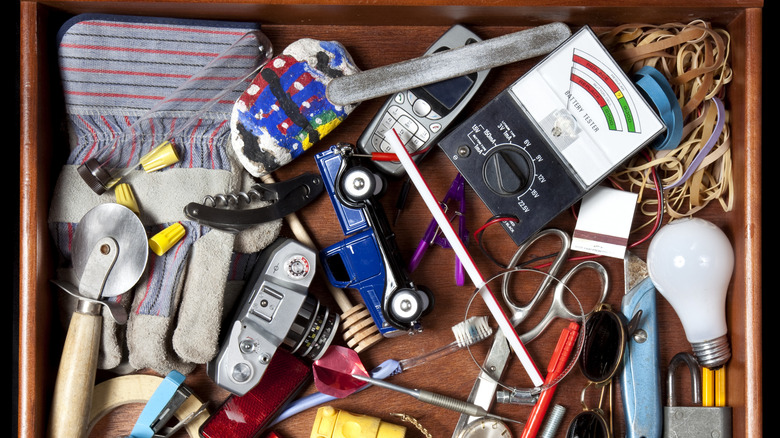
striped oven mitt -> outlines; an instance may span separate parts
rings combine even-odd
[[[130,312],[127,326],[119,326],[105,317],[99,368],[125,372],[148,367],[165,376],[171,369],[187,374],[198,364],[207,363],[217,352],[223,312],[237,296],[258,252],[278,236],[281,220],[258,225],[237,235],[213,229],[188,220],[182,210],[188,202],[202,202],[207,195],[237,192],[254,181],[241,167],[229,146],[230,130],[228,121],[235,100],[243,91],[242,74],[249,79],[270,55],[251,45],[235,47],[249,33],[263,37],[256,24],[80,14],[65,24],[58,35],[60,68],[69,133],[70,154],[57,179],[49,217],[50,229],[56,244],[67,261],[73,232],[82,216],[98,203],[117,202],[113,187],[101,194],[92,190],[78,172],[82,164],[109,148],[116,147],[115,156],[132,168],[144,154],[170,135],[179,155],[179,162],[151,173],[135,170],[122,175],[137,201],[140,216],[150,236],[177,222],[187,230],[183,238],[161,256],[151,253],[146,272],[134,289],[116,298]],[[121,133],[133,132],[132,141],[115,142]],[[66,264],[58,275],[70,276]]]

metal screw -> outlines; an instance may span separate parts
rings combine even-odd
[[[461,157],[467,157],[470,153],[470,149],[468,146],[464,145],[461,146],[457,148],[457,154]]]
[[[267,364],[269,363],[271,358],[269,354],[267,353],[262,353],[259,358],[260,363],[263,364]]]
[[[639,329],[634,333],[633,338],[637,343],[644,343],[648,338],[647,332],[641,329]]]
[[[556,404],[552,408],[549,413],[548,419],[539,436],[539,438],[553,438],[564,417],[566,410],[564,406]]]

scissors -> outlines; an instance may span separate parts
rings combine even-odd
[[[561,247],[534,295],[526,305],[519,305],[509,294],[510,275],[504,275],[502,293],[511,314],[510,320],[516,328],[534,312],[547,295],[551,287],[555,283],[552,301],[544,317],[533,327],[520,335],[520,340],[526,345],[541,335],[554,320],[559,318],[579,323],[590,314],[580,310],[572,312],[563,300],[570,289],[566,286],[576,274],[585,270],[593,270],[598,276],[601,288],[598,302],[605,301],[608,293],[609,281],[606,269],[600,263],[590,260],[581,262],[559,277],[562,267],[568,258],[571,245],[571,238],[567,233],[555,228],[550,228],[539,232],[519,247],[508,265],[510,272],[515,268],[529,247],[545,237],[554,236],[560,240]],[[489,411],[494,400],[499,381],[503,375],[510,353],[510,349],[502,333],[497,332],[483,364],[482,369],[467,400]],[[471,423],[483,419],[463,414],[459,417],[452,438],[467,438],[465,432]]]

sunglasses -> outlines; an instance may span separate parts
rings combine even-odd
[[[615,312],[608,303],[599,303],[584,323],[584,340],[578,362],[579,367],[584,376],[588,379],[588,383],[582,391],[581,400],[583,411],[574,417],[569,426],[565,438],[612,438],[612,381],[621,368],[629,334],[633,332],[641,316],[641,312],[637,313],[629,322],[620,312]],[[598,405],[594,408],[590,408],[585,401],[585,393],[590,386],[601,390]],[[602,405],[606,390],[608,390],[609,404],[609,421],[606,417]]]

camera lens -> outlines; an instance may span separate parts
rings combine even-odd
[[[339,315],[332,312],[311,295],[307,295],[303,303],[297,312],[296,318],[290,328],[282,345],[292,353],[302,358],[314,361],[320,358],[328,348],[335,337],[340,319]]]

